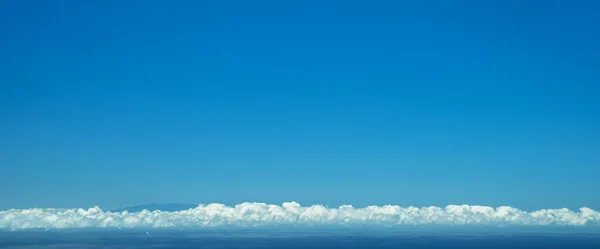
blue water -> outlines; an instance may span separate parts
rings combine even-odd
[[[0,232],[0,248],[12,249],[21,248],[33,249],[38,248],[156,248],[243,248],[252,249],[256,248],[269,249],[294,248],[352,248],[356,249],[413,248],[490,248],[494,249],[507,248],[543,248],[600,249],[600,234],[579,234],[545,233],[536,234],[522,233],[461,233],[401,232],[387,233],[371,232],[367,233],[355,232],[267,232],[187,231],[124,231],[97,231],[53,231],[31,232]]]

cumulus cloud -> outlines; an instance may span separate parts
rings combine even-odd
[[[290,225],[310,226],[315,225],[349,226],[364,225],[389,226],[416,225],[525,225],[542,226],[546,225],[573,226],[596,225],[600,224],[600,213],[585,207],[576,212],[568,209],[544,209],[532,212],[526,212],[512,207],[504,206],[495,208],[486,206],[454,205],[443,207],[402,207],[393,205],[377,206],[370,206],[363,208],[355,208],[349,205],[344,205],[337,208],[329,208],[321,205],[303,206],[295,202],[287,202],[280,205],[271,205],[263,203],[244,203],[232,206],[214,203],[186,210],[173,212],[157,211],[125,212],[114,212],[104,211],[97,207],[86,209],[13,209],[0,212],[0,229],[9,230],[37,229],[86,228],[126,228],[209,227],[234,226],[244,227]]]

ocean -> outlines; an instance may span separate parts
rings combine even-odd
[[[125,249],[132,248],[172,248],[176,249],[193,248],[218,248],[275,249],[292,248],[296,249],[313,248],[343,248],[364,249],[413,248],[433,249],[442,248],[488,248],[492,249],[517,248],[557,248],[580,249],[600,249],[600,233],[534,233],[520,232],[516,233],[476,232],[446,232],[400,231],[388,232],[372,231],[368,232],[360,231],[238,231],[224,231],[154,230],[71,230],[65,231],[48,231],[0,232],[0,248],[7,249],[66,248],[72,249],[87,248],[101,249],[106,248],[120,248]]]

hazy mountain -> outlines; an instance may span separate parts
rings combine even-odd
[[[145,209],[151,211],[159,210],[164,211],[179,211],[197,207],[197,204],[187,204],[169,203],[166,203],[162,204],[151,204],[139,205],[128,207],[117,209],[109,210],[112,212],[120,212],[124,211],[133,212],[139,212]]]

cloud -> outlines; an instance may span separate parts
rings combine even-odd
[[[512,207],[504,206],[496,208],[484,206],[452,205],[444,207],[403,207],[391,205],[356,208],[349,205],[344,205],[337,208],[329,208],[321,205],[303,206],[295,202],[287,202],[280,205],[271,205],[263,203],[242,203],[232,207],[216,203],[205,205],[200,205],[195,208],[174,212],[157,211],[125,212],[114,212],[104,211],[97,207],[86,209],[13,209],[0,212],[0,229],[9,230],[78,228],[98,228],[197,227],[237,226],[241,227],[289,225],[323,225],[346,226],[365,225],[388,226],[417,225],[485,225],[498,226],[502,225],[563,226],[600,225],[600,213],[585,207],[576,212],[566,209],[544,209],[532,212],[526,212]]]

